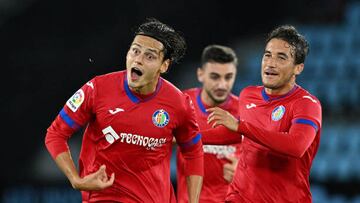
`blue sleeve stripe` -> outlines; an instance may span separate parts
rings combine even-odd
[[[208,112],[206,112],[206,109],[201,100],[201,98],[200,93],[198,94],[196,100],[197,98],[197,102],[198,106],[203,113],[208,114]]]
[[[131,91],[128,85],[127,81],[127,77],[125,74],[124,85],[123,83],[125,90],[125,91],[130,100],[135,103],[139,103],[140,101],[140,99],[135,96]]]
[[[306,119],[296,119],[294,123],[304,124],[311,125],[313,128],[314,126],[315,131],[317,132],[318,131],[318,127],[313,121]]]
[[[74,121],[66,112],[65,113],[64,107],[60,112],[59,114],[62,119],[72,128],[75,129],[77,129],[81,126]]]
[[[185,143],[179,143],[180,148],[181,147],[185,147],[186,148],[196,144],[201,140],[201,135],[199,132],[196,136],[189,141]]]

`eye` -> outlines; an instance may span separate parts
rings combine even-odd
[[[214,80],[218,80],[220,76],[216,74],[210,74],[210,79]]]
[[[264,53],[264,57],[268,58],[272,56],[271,55],[270,53]]]
[[[225,80],[229,81],[229,79],[230,81],[233,77],[232,73],[231,75],[227,75],[225,76]]]
[[[148,57],[147,58],[150,60],[154,59],[154,56],[150,54],[146,56]]]
[[[158,58],[154,55],[155,54],[150,53],[146,53],[146,55],[145,55],[147,60],[151,60],[149,61],[154,60]]]
[[[139,54],[140,52],[140,50],[138,48],[134,47],[131,49],[131,52],[135,54]]]

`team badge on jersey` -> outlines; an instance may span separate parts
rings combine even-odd
[[[282,105],[278,106],[272,111],[271,117],[273,121],[278,121],[282,118],[285,113],[285,107]]]
[[[85,97],[84,93],[82,89],[78,90],[67,102],[66,105],[74,112],[76,112],[79,107],[80,107],[83,102]]]
[[[168,124],[170,119],[169,115],[165,110],[161,109],[159,110],[157,110],[153,113],[152,118],[153,124],[158,127],[164,127]]]

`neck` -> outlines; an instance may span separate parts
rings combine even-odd
[[[146,84],[143,86],[137,87],[133,87],[129,86],[130,90],[138,94],[143,95],[148,95],[154,93],[156,90],[159,79],[159,77],[156,78],[152,81],[150,83]]]
[[[212,107],[217,106],[222,104],[224,102],[220,103],[219,103],[213,100],[203,88],[201,91],[201,99],[206,106]]]

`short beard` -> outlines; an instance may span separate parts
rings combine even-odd
[[[264,87],[272,90],[276,90],[281,88],[283,87],[291,81],[292,77],[291,75],[286,81],[281,84],[269,85],[267,85],[263,83],[263,85]]]
[[[225,97],[225,99],[220,100],[215,98],[211,93],[210,91],[206,90],[205,91],[212,101],[217,105],[221,104],[222,103],[226,100],[227,97]]]

